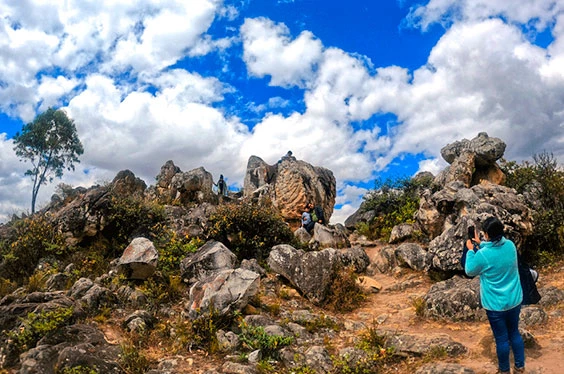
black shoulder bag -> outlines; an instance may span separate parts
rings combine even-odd
[[[518,256],[518,267],[521,285],[523,292],[523,298],[522,305],[527,305],[536,304],[540,301],[541,297],[536,286],[536,279],[534,279],[529,266],[521,260],[521,256]]]

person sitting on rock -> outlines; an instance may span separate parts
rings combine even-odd
[[[312,220],[316,223],[318,223],[324,225],[326,224],[323,209],[319,206],[315,206],[314,208],[314,204],[310,202],[308,205],[310,209]]]
[[[315,223],[312,219],[311,214],[310,204],[306,204],[305,209],[305,210],[302,214],[302,226],[309,234],[313,230]]]

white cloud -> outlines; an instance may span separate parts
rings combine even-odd
[[[255,19],[246,19],[241,28],[241,35],[243,40],[244,52],[243,58],[249,71],[253,76],[262,77],[269,75],[271,79],[270,84],[286,87],[294,86],[305,87],[314,75],[314,69],[321,55],[322,46],[320,41],[314,38],[311,32],[305,31],[292,41],[289,35],[289,29],[283,24],[276,24],[267,18],[257,18]]]

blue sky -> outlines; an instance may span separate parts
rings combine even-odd
[[[447,165],[440,156],[441,146],[485,131],[507,142],[506,158],[520,161],[542,151],[550,151],[560,160],[564,160],[564,1],[544,0],[455,0],[406,1],[222,0],[112,1],[107,2],[10,0],[0,3],[0,222],[8,220],[11,214],[29,210],[30,180],[22,176],[27,166],[16,159],[11,138],[26,123],[50,106],[64,109],[74,121],[86,151],[77,170],[41,190],[38,204],[46,203],[58,182],[86,186],[111,180],[119,170],[129,169],[151,185],[161,166],[171,158],[184,172],[203,165],[216,178],[223,173],[233,189],[242,185],[247,159],[254,154],[273,164],[290,148],[298,159],[331,169],[337,178],[338,196],[333,222],[341,222],[355,210],[376,178],[392,175],[409,176],[424,169],[436,173]]]

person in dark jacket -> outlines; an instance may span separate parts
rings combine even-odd
[[[310,202],[308,205],[309,208],[312,216],[312,220],[314,220],[316,224],[317,223],[324,225],[326,224],[326,223],[323,210],[320,206],[314,206],[314,204]]]

